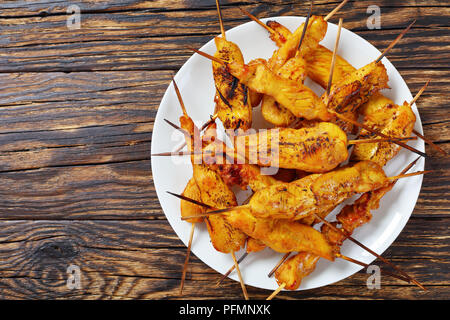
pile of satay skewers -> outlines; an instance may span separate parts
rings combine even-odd
[[[267,30],[278,48],[269,60],[257,59],[246,64],[238,46],[226,38],[218,0],[216,2],[222,34],[215,38],[217,52],[212,56],[198,50],[192,50],[211,60],[216,91],[214,96],[215,114],[199,129],[187,114],[180,91],[174,79],[173,85],[181,107],[180,126],[166,119],[167,123],[184,134],[186,143],[175,152],[160,153],[153,156],[173,156],[190,155],[194,174],[181,194],[169,193],[181,199],[181,219],[192,223],[186,259],[183,268],[180,292],[182,294],[193,236],[196,224],[205,223],[213,246],[217,251],[232,255],[234,264],[217,285],[236,268],[245,299],[248,295],[238,264],[249,254],[268,247],[285,255],[268,275],[274,275],[279,287],[268,299],[273,298],[281,289],[296,290],[304,278],[312,272],[320,258],[332,261],[338,258],[366,267],[365,263],[341,254],[340,248],[346,238],[389,265],[396,273],[382,269],[382,273],[416,285],[425,290],[420,282],[352,237],[355,229],[371,220],[371,210],[378,209],[381,198],[392,189],[398,179],[426,173],[427,171],[407,173],[424,153],[406,144],[407,140],[422,139],[442,153],[446,153],[413,129],[416,119],[411,107],[427,87],[428,81],[412,101],[397,105],[379,92],[388,87],[388,75],[381,60],[412,26],[414,21],[392,42],[378,58],[360,69],[356,69],[337,53],[342,23],[341,18],[333,52],[320,44],[327,31],[327,22],[348,0],[343,2],[325,17],[311,15],[313,7],[312,2],[306,21],[293,32],[274,20],[264,23],[243,9],[243,13]],[[396,156],[402,147],[420,156],[396,176],[387,177],[383,169],[387,162]],[[245,133],[252,125],[252,108],[261,106],[262,117],[275,127],[255,133]],[[216,119],[221,121],[227,132],[234,132],[233,144],[246,147],[243,153],[229,147],[217,137]],[[345,205],[332,223],[326,220],[327,215],[343,202],[357,194],[362,194],[352,205]],[[239,206],[232,188],[236,186],[244,190],[250,188],[253,194]],[[320,98],[303,83],[307,76],[326,90]],[[262,170],[272,164],[274,154],[281,173],[274,176],[262,174]],[[244,247],[247,251],[238,261],[234,253]],[[356,139],[348,140],[348,134],[356,135]],[[271,143],[275,136],[277,142],[276,147]],[[320,230],[313,227],[322,222]],[[187,145],[187,152],[180,151]],[[257,160],[249,164],[249,158]]]

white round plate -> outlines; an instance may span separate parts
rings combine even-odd
[[[353,236],[379,254],[383,253],[393,242],[406,224],[413,210],[421,188],[422,176],[417,176],[399,180],[392,191],[385,195],[378,210],[374,211],[372,221],[356,230]],[[189,237],[190,224],[180,220],[180,201],[165,191],[181,193],[192,176],[192,170],[189,157],[152,157],[151,162],[155,188],[162,208],[170,224],[178,236],[186,245]],[[195,53],[188,60],[179,71],[175,77],[183,98],[187,111],[194,121],[200,126],[209,119],[215,109],[213,100],[215,92],[211,62]],[[172,83],[168,88],[162,100],[155,120],[151,148],[151,153],[157,153],[175,150],[183,141],[183,136],[162,120],[165,118],[177,123],[181,112]],[[227,39],[237,44],[240,48],[246,62],[256,58],[268,59],[277,48],[269,38],[268,33],[254,22],[249,22],[234,28],[226,32]],[[275,279],[266,277],[268,273],[283,255],[266,248],[262,252],[250,254],[241,264],[242,277],[247,285],[272,290],[278,288]],[[360,270],[362,267],[340,259],[333,262],[321,259],[314,272],[304,279],[299,290],[305,290],[327,285],[348,277]],[[380,55],[379,51],[364,39],[348,30],[342,29],[338,53],[357,69],[376,59]],[[199,259],[219,273],[224,274],[233,264],[232,256],[217,252],[212,246],[205,226],[197,225],[191,250]],[[382,92],[397,104],[412,100],[412,96],[406,84],[399,73],[385,57],[383,62],[387,69],[390,89]],[[418,156],[408,150],[402,150],[385,168],[387,175],[396,175]],[[347,240],[342,247],[342,253],[369,264],[373,261],[374,257]],[[270,18],[279,22],[293,31],[304,22],[305,18],[285,16]],[[328,31],[321,44],[332,50],[337,32],[337,25],[328,22]],[[200,49],[213,55],[216,49],[213,39]],[[254,116],[254,127],[267,127],[256,110]],[[308,79],[306,83],[320,96],[324,90]],[[415,148],[424,152],[424,144],[421,139],[408,143]],[[420,117],[414,104],[413,109],[417,117],[415,129],[422,133]],[[423,170],[425,159],[421,159],[412,170]],[[233,280],[239,281],[235,272],[230,275]],[[342,206],[327,218],[332,222],[334,215]],[[238,190],[238,199],[244,196]],[[235,254],[238,258],[245,252]]]

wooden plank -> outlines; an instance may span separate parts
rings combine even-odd
[[[30,298],[68,298],[97,296],[121,298],[155,298],[166,297],[177,298],[181,267],[185,253],[185,248],[177,238],[166,221],[89,221],[6,221],[0,223],[0,291],[5,295],[12,297],[26,296]],[[449,285],[450,277],[444,272],[448,265],[448,226],[450,219],[412,219],[385,256],[421,280],[431,291],[424,293],[414,287],[388,277],[382,277],[382,290],[375,295],[402,298],[420,297],[425,298],[447,298],[448,292],[434,289]],[[186,296],[204,298],[217,296],[217,291],[212,285],[220,276],[192,255],[185,292]],[[330,286],[309,291],[311,297],[322,295],[366,297],[375,292],[365,289],[365,283],[368,276],[365,272],[360,272],[355,275]],[[72,264],[79,266],[82,273],[82,290],[70,290],[66,287],[67,267]],[[220,290],[228,298],[240,295],[240,286],[236,281],[226,280]],[[248,287],[252,295],[260,297],[268,295],[268,291]],[[300,297],[307,293],[290,292],[283,294],[288,297]],[[199,287],[203,288],[199,294]]]
[[[162,11],[178,10],[182,11],[214,8],[214,2],[207,0],[187,0],[183,1],[171,0],[152,0],[148,1],[128,0],[98,1],[81,1],[74,3],[73,1],[51,0],[45,1],[24,1],[4,2],[0,4],[1,17],[30,16],[36,16],[45,17],[49,15],[61,14],[65,14],[69,6],[75,4],[79,6],[82,12],[106,12],[143,10]],[[405,1],[395,0],[381,0],[376,3],[381,7],[394,7],[398,8],[405,7],[448,7],[447,4],[437,0],[425,1],[427,0],[409,0]],[[249,0],[245,1],[235,0],[221,0],[221,5],[223,8],[241,5],[253,5],[257,4],[272,5],[285,5],[289,6],[298,5],[297,1],[289,1],[281,0],[267,1]],[[316,0],[315,2],[316,10],[326,6],[336,6],[340,1]],[[356,1],[348,1],[350,2],[346,5],[350,7],[354,6],[367,7],[367,5],[361,4]]]
[[[207,10],[155,12],[147,11],[103,13],[96,14],[88,13],[83,14],[82,27],[78,30],[68,30],[65,15],[0,19],[0,44],[3,48],[0,52],[0,72],[37,71],[80,71],[103,70],[129,70],[133,69],[146,70],[178,69],[192,53],[185,46],[199,47],[214,37],[219,31],[216,10],[212,7]],[[425,10],[414,8],[386,8],[382,15],[384,23],[382,30],[367,30],[365,19],[361,19],[361,11],[351,7],[345,7],[341,14],[345,17],[344,27],[353,30],[379,48],[385,48],[406,24],[414,18],[419,18],[414,27],[402,41],[389,55],[389,59],[399,68],[443,68],[442,61],[449,58],[449,42],[447,17],[450,13],[450,8],[429,7]],[[289,14],[305,14],[306,8],[282,5],[272,6],[266,3],[246,8],[261,17]],[[234,5],[224,9],[225,24],[227,29],[249,21]],[[326,9],[320,7],[325,15],[334,5]],[[440,38],[439,44],[433,39]]]

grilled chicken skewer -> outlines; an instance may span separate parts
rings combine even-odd
[[[229,72],[226,67],[213,61],[212,63],[213,75],[216,88],[216,92],[214,100],[216,104],[215,113],[227,129],[235,130],[239,129],[246,130],[250,128],[252,123],[252,104],[257,103],[260,95],[249,89]],[[234,43],[226,39],[226,35],[224,30],[219,0],[215,0],[218,13],[222,36],[214,39],[217,49],[214,56],[222,60],[233,61],[239,64],[244,64],[244,60],[241,52],[238,46]]]
[[[384,138],[393,138],[377,131],[346,117],[332,109],[328,109],[321,99],[316,96],[312,90],[305,86],[299,85],[293,81],[281,78],[270,71],[265,62],[261,59],[255,62],[251,65],[239,65],[235,63],[228,63],[222,60],[218,59],[196,49],[191,49],[195,52],[207,58],[228,66],[231,72],[242,81],[259,92],[271,95],[279,102],[284,101],[283,105],[290,105],[290,109],[296,116],[308,119],[316,119],[324,121],[332,120],[334,116],[339,119],[364,128]],[[395,143],[424,157],[425,154],[397,140]],[[363,75],[369,70],[371,70],[374,64],[372,62],[369,67],[359,69],[356,73]],[[361,74],[358,72],[362,70]]]
[[[280,246],[281,248],[295,246],[302,246],[298,240],[299,236],[305,241],[313,241],[322,240],[321,237],[317,237],[311,238],[313,234],[311,231],[317,231],[311,228],[310,229],[304,228],[296,230],[294,225],[289,223],[285,220],[279,220],[278,223],[282,225],[282,229],[288,234],[284,234],[285,240],[283,244],[274,244],[278,241],[279,234],[278,237],[273,237],[278,233],[278,229],[271,230],[274,232],[267,232],[268,230],[264,230],[265,232],[257,231],[265,235],[267,239],[271,239],[275,246]],[[364,263],[354,259],[345,256],[339,253],[333,252],[333,257],[329,257],[333,259],[336,258],[341,258],[351,262],[363,265]],[[262,227],[268,222],[263,219],[251,218],[251,215],[240,219],[241,222],[246,220],[254,222],[254,220],[258,220],[258,226]],[[214,209],[206,204],[169,192],[171,194],[175,196],[184,200],[192,202],[196,204],[202,205],[208,209]],[[408,279],[404,277],[393,274],[389,274],[402,280],[408,281]],[[317,243],[320,247],[320,250],[325,250],[325,248],[322,248],[324,242]],[[318,246],[317,248],[310,247],[309,251],[310,250],[315,251],[319,250]],[[299,231],[306,234],[306,237],[303,235],[297,233]],[[304,225],[298,223],[297,227],[301,226],[308,227]],[[246,231],[250,231],[251,229],[247,227]],[[242,228],[245,224],[239,224]],[[238,217],[233,217],[232,220],[235,219]],[[281,290],[285,285],[282,285]],[[305,242],[303,246],[307,245]],[[296,232],[290,233],[295,230]],[[317,236],[317,234],[313,235]]]
[[[314,123],[309,127],[299,129],[287,128],[279,128],[264,130],[254,133],[232,137],[235,148],[231,149],[221,142],[210,144],[201,151],[204,162],[211,165],[220,164],[213,169],[222,171],[222,177],[226,176],[227,171],[234,172],[243,170],[248,171],[258,172],[260,168],[245,167],[247,163],[287,169],[294,169],[317,173],[327,172],[335,168],[348,158],[348,145],[369,143],[398,141],[398,139],[386,138],[379,139],[347,140],[347,135],[336,124],[325,122]],[[189,153],[163,153],[153,155],[185,155]],[[258,181],[269,179],[259,176]],[[166,121],[179,130],[174,124],[167,120]],[[402,139],[415,139],[410,137],[403,137]],[[243,173],[239,176],[252,175]],[[258,174],[251,174],[256,178]],[[236,168],[233,164],[238,164]]]
[[[201,201],[217,208],[224,208],[237,205],[235,195],[223,181],[219,175],[205,165],[197,163],[192,155],[193,178],[198,188],[199,194]],[[233,227],[222,217],[211,217],[204,218],[213,245],[216,250],[223,253],[233,253],[241,248],[245,243],[247,236],[237,229]],[[187,132],[186,137],[187,146],[191,149],[195,148],[194,140],[196,136],[199,140],[199,130],[194,124],[192,120],[187,114],[181,95],[174,79],[173,81],[174,87],[184,115],[180,117],[181,127]],[[248,299],[247,291],[243,287],[244,297]],[[189,240],[190,244],[192,240],[193,231],[191,231],[191,239]]]
[[[394,135],[398,137],[407,137],[411,136],[416,121],[416,117],[411,107],[414,102],[418,99],[428,84],[428,81],[409,104],[405,101],[402,105],[397,105],[391,100],[379,94],[375,96],[359,109],[360,114],[364,116],[363,123],[368,126],[388,135]],[[383,166],[400,151],[399,147],[388,142],[380,142],[378,143],[370,143],[363,145],[356,145],[352,153],[351,158],[353,161],[366,160],[376,161],[379,165]],[[359,138],[369,138],[373,135],[363,128],[359,134]]]
[[[333,52],[320,44],[306,56],[305,55],[308,77],[326,89],[330,71],[329,66],[333,56]],[[270,37],[278,46],[282,46],[292,34],[287,28],[275,21],[268,21],[266,25],[255,17],[251,18],[259,24],[264,26],[270,33]],[[355,68],[344,59],[338,55],[336,55],[336,59],[333,78],[338,79],[342,79],[356,70]],[[413,129],[414,134],[415,134],[440,153],[447,155],[447,153],[428,139]],[[375,102],[370,101],[373,99],[383,104],[383,102],[380,94],[376,94],[373,98],[371,97],[367,103],[375,107]],[[380,108],[385,107],[382,104]],[[414,104],[412,101],[410,105]]]
[[[262,218],[281,219],[298,220],[309,216],[314,213],[319,213],[328,207],[335,206],[355,194],[378,189],[389,184],[390,180],[379,165],[369,161],[362,161],[350,166],[344,167],[322,174],[313,174],[289,183],[279,183],[260,190],[254,193],[248,204],[226,209],[209,212],[208,214],[212,214],[227,213],[231,211],[239,211],[249,209],[255,217]]]
[[[371,215],[370,211],[379,208],[379,202],[384,195],[393,188],[397,180],[395,180],[385,187],[372,191],[363,194],[354,204],[345,206],[337,216],[337,222],[331,224],[334,226],[340,223],[347,234],[338,233],[327,224],[322,225],[322,231],[328,240],[334,247],[334,252],[339,252],[339,248],[347,237],[358,227],[370,221]],[[275,274],[278,284],[289,290],[296,290],[300,285],[303,278],[310,274],[314,270],[319,257],[309,253],[304,252],[300,252],[288,260],[277,270]],[[418,158],[401,171],[402,176],[420,159]],[[405,274],[408,282],[414,279]]]

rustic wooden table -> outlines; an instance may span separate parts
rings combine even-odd
[[[192,53],[185,46],[199,47],[219,33],[215,2],[211,0],[152,0],[148,1],[118,0],[74,1],[51,0],[47,1],[0,1],[0,259],[0,298],[159,299],[197,298],[242,299],[240,283],[227,279],[218,290],[211,285],[221,276],[192,255],[183,297],[179,296],[180,273],[186,249],[168,224],[156,196],[151,174],[150,151],[153,123],[161,98],[172,77]],[[429,77],[431,84],[418,103],[426,135],[450,153],[449,77],[450,39],[449,28],[450,4],[440,1],[409,0],[403,1],[350,1],[333,20],[344,16],[344,26],[360,35],[379,48],[384,48],[410,20],[417,18],[416,24],[389,56],[408,84],[414,95]],[[332,285],[304,292],[283,292],[277,297],[287,299],[450,299],[449,254],[450,197],[449,189],[450,161],[427,146],[426,168],[436,172],[425,176],[419,200],[407,226],[384,255],[422,281],[430,291],[424,292],[413,286],[385,277],[380,290],[368,290],[365,284],[368,275],[363,271]],[[299,1],[221,0],[226,30],[249,20],[238,11],[238,4],[259,17],[286,15],[306,16],[308,4]],[[381,30],[368,30],[366,8],[373,4],[381,6]],[[81,10],[80,29],[67,26],[67,8],[76,4]],[[69,265],[79,266],[81,274],[81,288],[67,285]],[[314,14],[327,14],[339,1],[315,0]],[[269,291],[248,287],[249,297],[263,299]]]

